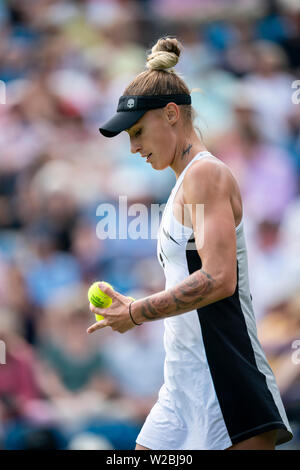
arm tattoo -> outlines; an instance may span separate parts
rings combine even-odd
[[[142,317],[149,320],[153,320],[174,315],[195,309],[201,301],[205,300],[212,291],[213,290],[215,281],[210,274],[201,269],[195,272],[181,283],[175,287],[149,297],[145,299],[144,304],[141,308],[141,313]]]
[[[189,144],[187,148],[184,150],[183,149],[182,156],[182,160],[187,153],[188,155],[192,147],[192,144]]]

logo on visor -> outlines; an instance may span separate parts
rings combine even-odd
[[[135,102],[133,98],[129,98],[131,99],[128,99],[127,103],[127,107],[130,109],[134,107]]]

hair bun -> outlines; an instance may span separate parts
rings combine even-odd
[[[159,39],[156,44],[152,48],[151,53],[148,55],[146,67],[151,70],[165,70],[170,69],[176,65],[179,59],[182,48],[181,44],[179,42],[176,38],[170,38],[168,37]]]

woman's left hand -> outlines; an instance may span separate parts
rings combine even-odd
[[[129,312],[129,306],[131,302],[132,304],[132,299],[121,294],[113,289],[102,283],[99,283],[99,288],[107,295],[112,298],[112,304],[107,308],[98,308],[94,306],[90,303],[90,308],[91,312],[98,315],[102,315],[104,319],[91,325],[87,330],[87,333],[90,334],[97,330],[108,326],[112,328],[114,331],[118,331],[120,333],[124,333],[131,329],[135,326],[130,317]]]

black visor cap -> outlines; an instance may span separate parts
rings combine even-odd
[[[123,131],[133,126],[148,110],[138,110],[131,112],[125,112],[121,111],[116,113],[113,117],[102,126],[99,130],[104,137],[113,137],[117,135]]]
[[[134,95],[120,96],[117,112],[113,117],[99,128],[100,133],[106,137],[113,137],[133,126],[147,111],[153,109],[161,108],[167,105],[168,103],[173,102],[179,105],[184,104],[191,105],[191,97],[187,94],[177,94],[171,95],[144,95],[138,96]]]

